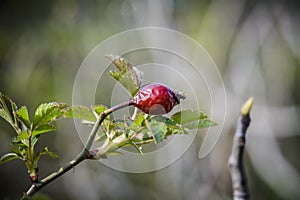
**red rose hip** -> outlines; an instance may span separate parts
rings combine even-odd
[[[177,97],[175,92],[174,92],[168,87],[162,84],[158,83],[154,83],[146,85],[140,89],[133,99],[133,105],[141,110],[145,113],[154,115],[158,115],[165,114],[171,111],[173,107],[177,104],[179,104],[179,101]]]

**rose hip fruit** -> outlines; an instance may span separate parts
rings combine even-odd
[[[172,90],[168,87],[162,84],[158,83],[154,83],[143,86],[134,97],[133,100],[133,105],[141,110],[145,113],[154,115],[158,115],[165,114],[171,111],[173,107],[177,104],[179,104],[179,100],[176,95],[177,93]]]

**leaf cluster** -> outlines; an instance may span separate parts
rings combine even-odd
[[[15,137],[12,138],[12,145],[11,152],[1,157],[0,164],[16,159],[20,159],[24,161],[31,177],[37,177],[37,166],[38,162],[42,155],[46,155],[50,156],[54,158],[58,158],[57,154],[53,152],[47,147],[38,152],[35,152],[35,147],[41,134],[48,133],[56,129],[53,123],[55,120],[64,115],[64,109],[67,108],[67,104],[59,103],[54,102],[41,104],[36,110],[31,121],[30,119],[26,105],[19,108],[16,105],[10,98],[1,93],[0,94],[0,116],[8,122],[14,129],[16,133]]]
[[[123,119],[113,120],[109,120],[102,124],[101,128],[96,139],[99,142],[105,140],[105,144],[115,144],[106,152],[101,152],[101,157],[103,153],[108,153],[115,152],[115,150],[124,146],[131,146],[135,147],[138,152],[142,154],[142,146],[149,143],[153,143],[157,144],[168,138],[168,136],[179,134],[188,134],[191,129],[201,128],[205,128],[216,125],[215,123],[208,119],[207,115],[202,112],[187,110],[185,111],[181,111],[176,113],[170,117],[162,116],[152,116],[141,112],[137,115],[135,119],[133,120],[128,116]]]
[[[43,134],[48,133],[56,130],[55,121],[60,118],[77,118],[82,120],[84,124],[94,125],[101,113],[108,110],[107,106],[99,105],[95,105],[90,108],[85,106],[70,106],[64,103],[51,102],[39,105],[35,111],[33,116],[29,117],[28,111],[26,106],[19,107],[9,98],[0,92],[0,116],[10,124],[16,132],[16,136],[12,140],[12,145],[11,152],[1,157],[0,164],[16,159],[20,159],[24,161],[33,182],[37,181],[38,173],[37,175],[38,162],[43,155],[47,155],[54,158],[58,158],[57,154],[51,151],[48,147],[44,147],[41,151],[36,152],[35,147],[39,138]],[[165,116],[152,116],[135,110],[134,116],[124,116],[124,119],[113,119],[108,116],[103,120],[94,141],[99,142],[99,147],[95,150],[92,158],[96,159],[110,155],[120,154],[116,150],[124,146],[134,146],[138,152],[142,153],[142,145],[150,143],[158,144],[172,135],[179,134],[188,134],[192,129],[207,128],[217,124],[210,120],[206,114],[200,111],[185,110],[176,113],[169,117]],[[108,72],[115,79],[133,96],[140,89],[142,78],[142,73],[125,59],[119,56],[108,55],[108,57],[116,67],[118,69]]]

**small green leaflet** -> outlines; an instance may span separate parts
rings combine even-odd
[[[99,115],[103,112],[108,109],[106,106],[102,105],[95,105],[94,107],[93,105],[93,110]]]
[[[15,148],[11,148],[11,151],[16,154],[21,158],[22,156],[22,150],[19,148],[13,147]]]
[[[26,128],[30,129],[30,124],[31,124],[30,122],[27,108],[24,106],[21,107],[21,108],[17,110],[16,114],[18,118],[26,127]]]
[[[28,140],[29,136],[27,132],[28,131],[21,131],[17,138],[17,141],[20,141],[25,139]]]
[[[55,159],[59,158],[59,155],[52,151],[47,147],[45,147],[44,150],[43,150],[39,153],[42,155],[47,155],[53,158],[57,158]]]
[[[17,111],[17,107],[16,105],[11,99],[0,92],[0,117],[4,118],[8,123],[10,123],[13,128],[17,131],[19,131],[20,128],[19,127],[16,119],[15,112]]]
[[[213,126],[217,125],[216,124],[215,122],[211,121],[208,117],[204,112],[198,111],[185,110],[175,113],[171,118],[172,120],[177,123],[182,125],[183,127],[191,129],[201,128],[205,128]]]
[[[45,147],[42,151],[38,152],[36,157],[35,158],[34,162],[35,162],[36,165],[40,159],[42,155],[46,155],[56,159],[59,158],[59,155],[54,152],[53,152],[47,147]]]
[[[111,76],[115,79],[133,96],[136,94],[139,89],[141,85],[141,81],[143,76],[143,73],[129,63],[129,61],[119,56],[113,55],[107,55],[106,57],[116,66],[117,70],[111,70],[109,73],[110,77]]]
[[[51,131],[55,131],[56,129],[54,125],[48,124],[45,124],[41,125],[34,129],[34,131],[32,133],[32,137],[34,137],[43,133],[46,133]]]
[[[28,137],[29,139],[29,133],[28,135],[27,131],[21,131],[17,137],[17,138],[14,139],[13,143],[18,146],[24,145],[28,147],[29,146],[29,142]]]
[[[64,117],[69,118],[76,118],[93,122],[97,121],[95,116],[91,110],[90,108],[83,106],[74,106],[67,109],[64,114]]]
[[[9,161],[19,158],[21,158],[18,154],[14,153],[7,153],[6,155],[2,156],[0,160],[0,164],[3,164]]]
[[[151,129],[154,136],[154,138],[156,142],[157,143],[163,142],[161,141],[165,138],[167,131],[167,127],[165,123],[159,122],[155,122],[150,124],[151,128]]]
[[[34,115],[33,124],[33,129],[37,128],[37,127],[51,122],[60,117],[64,114],[64,110],[67,106],[67,104],[54,102],[50,102],[52,103],[44,103],[39,106],[36,110]]]
[[[138,126],[143,126],[143,124],[145,120],[144,116],[142,112],[140,112],[136,117],[134,121],[134,124]]]

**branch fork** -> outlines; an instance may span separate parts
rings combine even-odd
[[[94,150],[90,150],[96,135],[101,125],[105,118],[113,112],[128,106],[132,105],[132,100],[129,101],[125,102],[124,102],[112,107],[108,109],[103,112],[98,116],[93,128],[87,140],[87,141],[82,150],[74,159],[64,166],[59,169],[58,171],[51,174],[45,178],[38,182],[34,182],[31,186],[26,193],[25,192],[22,198],[21,197],[22,200],[29,199],[37,192],[45,186],[76,166],[84,160],[89,159],[95,159],[106,158],[106,153],[111,150],[116,148],[118,146],[114,147],[111,145],[115,144],[113,142],[107,143],[105,143],[100,147]]]

